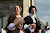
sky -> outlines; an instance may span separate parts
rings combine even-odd
[[[37,16],[42,22],[42,23],[46,25],[46,23],[47,21],[50,26],[50,0],[35,0],[36,4],[37,12]]]

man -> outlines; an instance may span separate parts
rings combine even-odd
[[[35,31],[36,27],[36,21],[34,17],[34,13],[36,12],[36,7],[35,6],[31,6],[29,9],[29,11],[30,15],[24,18],[25,22],[24,28],[26,32],[27,33],[31,33]]]
[[[50,33],[50,26],[47,26],[47,31],[44,33]]]
[[[39,25],[37,23],[37,20],[34,16],[34,14],[37,10],[35,6],[30,6],[29,11],[30,15],[24,18],[25,22],[24,28],[26,32],[27,33],[36,33],[35,30],[39,27],[35,25]]]

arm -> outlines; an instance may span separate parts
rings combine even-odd
[[[26,29],[30,26],[26,24],[25,24],[24,27],[24,29]]]
[[[15,30],[15,24],[11,23],[6,27],[10,30]]]
[[[33,26],[31,27],[34,28],[36,29],[36,24],[34,23],[29,25]]]

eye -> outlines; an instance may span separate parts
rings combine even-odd
[[[23,25],[22,23],[21,25]]]
[[[35,10],[30,10],[33,11]]]

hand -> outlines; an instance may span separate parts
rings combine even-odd
[[[31,27],[34,28],[36,29],[36,24],[34,23],[29,25],[33,26]]]

